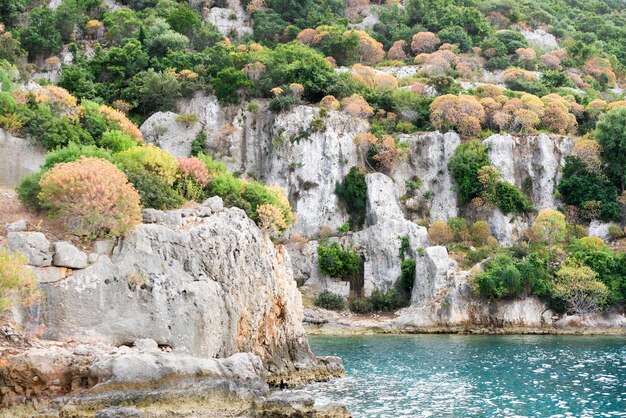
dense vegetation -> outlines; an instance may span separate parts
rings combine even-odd
[[[592,296],[596,310],[624,299],[624,261],[619,254],[597,244],[593,258],[577,239],[584,225],[595,220],[611,222],[612,238],[623,237],[626,218],[626,101],[623,94],[626,60],[626,4],[616,0],[434,0],[371,2],[367,0],[242,0],[247,17],[234,10],[229,31],[215,27],[206,16],[211,6],[226,6],[226,1],[120,0],[121,8],[110,9],[100,0],[63,0],[54,11],[42,0],[0,0],[0,128],[36,142],[50,151],[41,172],[24,178],[17,193],[29,207],[47,210],[66,219],[71,231],[82,236],[88,228],[94,236],[123,234],[137,221],[138,206],[168,209],[217,195],[228,205],[241,207],[254,221],[276,235],[296,221],[283,192],[230,173],[206,152],[207,135],[201,131],[193,145],[191,158],[176,159],[164,151],[144,144],[137,125],[155,112],[175,109],[178,100],[202,92],[215,95],[222,104],[258,109],[257,98],[272,112],[283,112],[300,103],[319,104],[320,111],[309,130],[322,130],[330,110],[369,120],[370,129],[354,138],[363,166],[353,167],[336,187],[336,194],[350,215],[350,222],[338,231],[359,230],[365,221],[368,171],[393,172],[398,162],[413,152],[400,134],[433,129],[458,132],[463,140],[448,164],[464,210],[484,217],[496,207],[505,214],[532,219],[536,211],[525,191],[503,180],[480,139],[498,131],[522,135],[544,132],[575,137],[574,153],[568,157],[555,191],[562,202],[561,215],[540,213],[528,238],[513,250],[500,255],[485,221],[469,223],[461,218],[429,224],[429,240],[461,252],[469,264],[489,258],[484,273],[476,277],[476,292],[487,298],[503,298],[535,293],[563,309],[573,310],[571,288]],[[371,300],[354,299],[350,305],[355,311],[392,308],[411,293],[416,260],[403,253],[398,289],[375,293]],[[324,242],[319,248],[320,269],[326,274],[342,279],[359,275],[361,260],[352,250]],[[76,185],[73,178],[83,163],[105,167],[117,181],[111,195],[89,198],[89,191],[99,187],[95,178]],[[80,193],[84,201],[70,213],[62,213],[63,199],[47,189],[57,174],[69,194]],[[543,29],[559,42],[531,43],[525,33]],[[92,213],[120,210],[128,217],[109,216],[94,227]],[[406,183],[407,196],[417,196],[422,183],[417,178]],[[187,127],[197,123],[198,115],[186,114],[176,120]],[[413,71],[398,77],[397,66],[410,66]],[[238,30],[242,20],[252,25],[251,33]],[[28,80],[40,86],[23,87]],[[419,195],[428,201],[430,190]]]

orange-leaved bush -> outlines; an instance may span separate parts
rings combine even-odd
[[[455,129],[460,134],[466,136],[477,136],[480,132],[481,124],[485,119],[485,109],[481,104],[474,96],[464,95],[458,96],[447,94],[436,98],[430,106],[431,113],[430,118],[431,122],[436,129],[443,130]]]
[[[114,122],[118,124],[120,129],[130,135],[137,140],[142,140],[143,137],[141,132],[137,126],[131,121],[127,117],[122,111],[104,105],[100,105],[99,112],[110,122]]]
[[[428,230],[428,237],[431,243],[435,245],[443,245],[453,242],[454,236],[452,230],[446,222],[442,221],[434,221]]]
[[[76,161],[58,164],[44,174],[40,181],[41,191],[38,196],[44,208],[63,221],[67,230],[72,233],[91,238],[106,236],[123,236],[141,221],[140,195],[128,181],[124,173],[111,163],[101,159],[84,157]]]

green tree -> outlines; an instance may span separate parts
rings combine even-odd
[[[125,40],[132,39],[136,39],[139,35],[141,26],[141,22],[133,10],[126,8],[122,8],[107,12],[104,16],[103,22],[107,29],[107,33],[113,44],[122,44]]]
[[[595,138],[603,146],[602,156],[603,160],[607,163],[606,169],[608,174],[616,183],[622,192],[626,187],[626,107],[620,106],[601,116],[597,124],[596,129]]]
[[[587,202],[599,202],[600,204],[598,216],[600,220],[609,221],[619,219],[619,208],[617,202],[617,192],[615,186],[609,182],[605,176],[595,173],[589,172],[582,161],[576,157],[568,156],[563,170],[563,174],[558,186],[558,190],[564,202],[582,209]],[[583,212],[581,218],[591,220],[591,215]]]
[[[509,30],[505,30],[494,33],[494,37],[504,44],[507,49],[508,54],[513,54],[519,48],[528,48],[528,42],[522,33],[518,31]]]
[[[550,209],[542,209],[536,217],[531,229],[532,237],[535,242],[547,245],[550,253],[550,258],[551,260],[554,246],[564,241],[566,236],[566,227],[565,216],[560,212]]]
[[[338,197],[346,206],[351,218],[351,223],[353,227],[361,227],[365,219],[367,192],[367,185],[364,174],[356,167],[352,167],[349,172],[344,178],[341,184],[336,185],[335,192]]]
[[[195,33],[201,29],[202,22],[197,12],[191,9],[187,4],[179,3],[174,11],[172,11],[166,19],[172,30],[173,30],[190,38]]]
[[[437,35],[443,43],[447,43],[454,44],[458,45],[461,52],[465,52],[472,48],[473,42],[471,38],[467,32],[461,27],[456,25],[447,27],[438,32]]]
[[[0,22],[4,24],[7,28],[11,28],[15,26],[18,22],[19,17],[21,13],[25,11],[25,0],[0,0]]]
[[[56,16],[54,11],[46,6],[34,8],[30,13],[29,20],[26,29],[22,32],[21,37],[22,45],[29,53],[33,57],[41,55],[53,55],[59,53],[62,48],[62,43],[61,34],[56,25]]]
[[[238,93],[241,89],[250,88],[254,86],[244,73],[234,68],[230,67],[231,68],[226,68],[218,72],[211,82],[211,85],[218,100],[224,103],[231,104],[238,104],[240,100]]]
[[[479,296],[487,298],[505,298],[518,296],[523,291],[522,276],[511,257],[507,255],[499,255],[492,260],[487,262],[484,271],[476,275],[473,289]]]
[[[597,279],[597,273],[587,266],[573,261],[569,261],[562,265],[555,274],[555,279],[552,289],[552,297],[563,301],[566,305],[568,312],[582,315],[594,313],[606,307],[609,295],[609,291],[607,287]]]
[[[143,114],[147,115],[155,111],[171,109],[174,106],[176,98],[180,97],[180,82],[174,75],[167,73],[157,73],[152,68],[146,71],[142,71],[133,78],[126,92],[127,97],[132,101],[137,102]]]
[[[479,195],[482,190],[482,186],[477,178],[478,171],[484,166],[489,165],[489,160],[487,152],[487,148],[478,141],[473,140],[464,143],[458,146],[448,163],[448,167],[454,178],[462,202],[467,203],[473,198]]]
[[[362,262],[360,256],[351,250],[346,250],[336,243],[333,243],[328,246],[321,243],[318,247],[318,264],[320,269],[323,273],[336,278],[345,279],[354,275],[360,271]]]

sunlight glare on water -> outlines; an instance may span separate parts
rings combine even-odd
[[[478,417],[491,416],[514,417],[626,417],[626,337],[527,336],[410,335],[402,336],[309,337],[315,355],[337,355],[343,359],[347,377],[328,382],[308,385],[304,390],[313,393],[318,403],[340,402],[348,406],[354,417]]]

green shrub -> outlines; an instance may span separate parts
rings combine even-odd
[[[344,178],[341,184],[336,185],[335,193],[345,205],[351,217],[351,223],[357,228],[361,226],[365,220],[367,192],[367,185],[364,174],[360,172],[358,168],[352,167],[349,172]]]
[[[408,236],[405,235],[400,237],[400,239],[399,256],[403,261],[406,255],[410,250],[410,241]]]
[[[466,241],[469,237],[469,226],[467,221],[463,218],[458,217],[454,217],[449,219],[447,223],[453,234],[455,242],[462,242]]]
[[[626,168],[624,162],[626,158],[626,107],[622,106],[618,106],[601,116],[597,124],[595,136],[597,140],[602,146],[603,150],[602,155],[603,160],[606,164],[606,172],[618,187],[622,190],[626,189]]]
[[[462,202],[467,203],[473,198],[478,196],[483,189],[477,178],[478,171],[484,166],[489,165],[489,160],[486,147],[476,140],[472,140],[464,143],[458,146],[448,163],[448,167],[455,181]]]
[[[398,281],[399,288],[406,292],[410,294],[413,288],[415,280],[415,276],[416,262],[414,259],[406,259],[401,262],[401,275]]]
[[[611,239],[615,240],[623,238],[625,234],[624,235],[624,231],[620,226],[613,224],[611,224],[608,229],[609,235]]]
[[[16,188],[16,190],[19,200],[27,207],[33,209],[40,209],[40,202],[38,196],[41,190],[39,183],[41,177],[41,173],[34,173],[29,175],[22,177]]]
[[[248,79],[244,73],[234,68],[226,68],[217,73],[211,84],[212,87],[216,96],[220,102],[228,104],[237,104],[240,102],[239,91],[245,88],[252,88],[253,84]]]
[[[510,257],[506,255],[499,255],[492,260],[486,263],[484,271],[475,276],[475,282],[479,296],[486,298],[507,298],[514,297],[520,294],[522,290],[522,278],[521,274]]]
[[[350,230],[350,223],[348,222],[346,222],[337,228],[337,232],[341,234],[344,234],[349,232]]]
[[[386,291],[374,290],[369,298],[373,311],[383,311],[387,312],[396,310],[406,305],[405,304],[401,297],[400,293],[394,289],[390,289]]]
[[[316,306],[320,307],[324,309],[339,311],[345,308],[345,302],[342,296],[339,295],[326,290],[317,295],[314,302]]]
[[[533,207],[528,198],[521,190],[514,185],[503,181],[496,183],[494,200],[496,204],[504,214],[521,214],[529,212],[533,210]]]
[[[370,313],[373,309],[372,304],[369,299],[361,297],[359,298],[351,298],[349,301],[349,310],[355,313],[362,314]]]
[[[202,129],[196,136],[194,140],[191,145],[191,156],[195,157],[205,152],[205,146],[207,138],[206,133]]]
[[[178,161],[169,153],[153,145],[149,144],[145,146],[137,146],[126,150],[115,155],[116,159],[122,163],[125,168],[137,171],[143,169],[160,177],[167,185],[172,185],[176,179],[178,168]]]
[[[38,196],[42,207],[49,210],[51,214],[62,220],[67,231],[82,236],[93,238],[104,236],[123,236],[142,220],[139,194],[128,181],[123,172],[106,160],[84,157],[77,161],[59,164],[45,173],[40,180],[41,191]]]
[[[268,187],[255,181],[243,181],[228,172],[224,164],[217,162],[207,155],[199,154],[197,158],[205,164],[210,177],[205,189],[206,197],[215,196],[221,196],[226,206],[234,206],[243,209],[251,219],[261,226],[264,222],[258,212],[259,208],[264,208],[264,215],[269,217],[268,205],[277,208],[280,212],[282,219],[275,219],[274,225],[280,225],[280,231],[295,223],[295,218],[290,205],[281,188]],[[273,212],[271,217],[275,218],[275,210],[269,209]]]
[[[609,299],[610,291],[606,285],[597,279],[597,273],[587,266],[583,264],[571,261],[567,261],[555,272],[555,279],[551,289],[552,297],[561,300],[565,305],[568,312],[575,314],[588,314],[603,310],[607,306]]]
[[[107,131],[102,134],[102,137],[98,143],[99,146],[110,150],[114,153],[118,153],[124,151],[133,147],[137,145],[137,141],[128,134],[120,130],[110,130],[112,131]]]
[[[583,263],[597,273],[597,278],[608,287],[610,293],[608,299],[609,303],[614,303],[626,299],[626,270],[624,270],[624,256],[615,252],[598,238],[590,237],[575,240],[567,249],[568,253],[568,259]]]
[[[115,163],[115,160],[110,151],[91,145],[82,145],[74,143],[70,143],[65,147],[54,150],[47,153],[45,161],[42,167],[42,172],[46,171],[58,164],[63,163],[76,161],[82,157],[90,157],[103,159]]]
[[[278,96],[271,99],[268,105],[268,110],[275,112],[285,112],[290,110],[296,103],[295,99],[292,95],[288,94],[284,94]]]
[[[484,247],[473,250],[468,251],[464,260],[466,266],[471,267],[493,255],[494,252],[492,248]]]
[[[617,202],[617,192],[615,186],[608,182],[604,176],[588,172],[582,160],[568,155],[563,171],[563,175],[558,186],[558,190],[564,202],[582,209],[586,202],[600,202],[599,214],[598,218],[604,221],[619,220],[619,208]],[[582,218],[589,219],[591,214],[581,213]]]
[[[338,243],[332,243],[329,247],[321,243],[318,247],[318,266],[323,273],[336,278],[345,279],[355,275],[360,271],[362,262],[360,256],[352,250],[343,249]]]
[[[185,203],[185,199],[170,186],[165,183],[161,178],[154,174],[140,168],[141,169],[125,169],[124,171],[127,176],[129,181],[136,189],[139,193],[140,197],[141,205],[146,208],[153,208],[161,210],[174,209],[180,207]]]
[[[528,285],[532,293],[533,294],[542,298],[549,296],[552,277],[548,254],[543,254],[540,252],[533,252],[523,259],[517,262],[516,265],[521,275],[522,281],[525,285]]]

